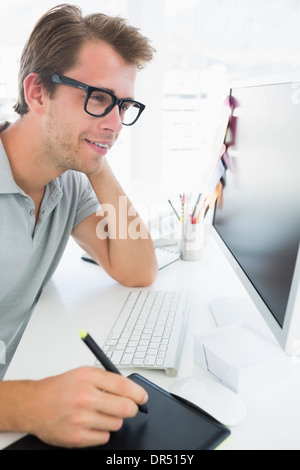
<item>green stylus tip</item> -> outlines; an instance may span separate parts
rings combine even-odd
[[[83,330],[80,330],[80,335],[82,339],[85,339],[87,336],[87,332]]]

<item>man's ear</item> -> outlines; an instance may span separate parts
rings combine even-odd
[[[38,114],[42,114],[44,110],[45,89],[39,76],[37,73],[31,73],[25,78],[24,83],[24,93],[26,102],[29,108],[34,112]]]

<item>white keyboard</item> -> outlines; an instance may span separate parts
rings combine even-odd
[[[175,376],[178,370],[190,300],[190,293],[179,291],[135,291],[130,292],[117,320],[110,333],[102,349],[115,365],[120,368],[132,368],[163,369],[168,376]]]

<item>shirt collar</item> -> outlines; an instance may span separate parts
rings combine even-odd
[[[13,177],[10,165],[4,148],[0,137],[0,194],[13,193],[20,193],[21,189],[17,185]]]

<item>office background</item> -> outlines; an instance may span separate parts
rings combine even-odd
[[[136,98],[148,106],[142,118],[132,129],[124,129],[117,144],[109,156],[111,165],[126,190],[135,202],[159,204],[183,191],[199,191],[208,165],[222,103],[232,81],[270,76],[272,80],[300,71],[299,45],[300,41],[300,0],[184,0],[74,0],[74,4],[80,6],[85,15],[96,11],[125,16],[146,35],[152,39],[157,52],[154,62],[139,74],[137,87]],[[12,120],[16,118],[12,110],[17,91],[17,73],[19,59],[23,45],[39,17],[50,8],[63,2],[59,0],[2,0],[0,10],[0,119]]]

